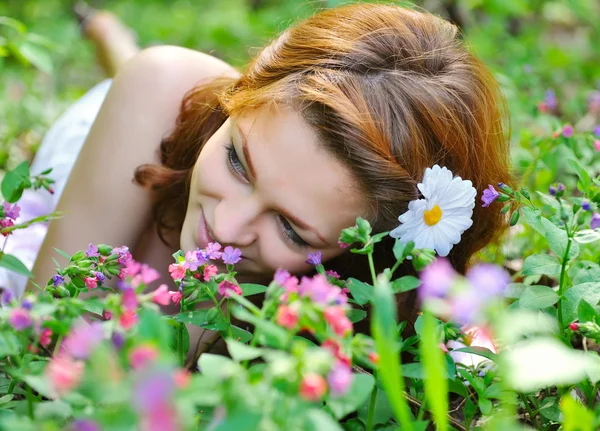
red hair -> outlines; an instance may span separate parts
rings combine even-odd
[[[253,60],[239,79],[207,83],[192,90],[183,101],[176,129],[161,144],[161,166],[145,165],[138,168],[134,177],[139,183],[161,192],[154,211],[160,231],[181,228],[186,209],[190,172],[203,145],[229,116],[237,116],[266,105],[277,104],[294,107],[319,135],[328,151],[350,168],[372,208],[370,220],[376,232],[391,229],[398,225],[397,217],[407,210],[408,202],[419,197],[416,185],[422,178],[426,167],[437,164],[470,181],[480,194],[489,184],[510,183],[508,141],[504,128],[506,117],[505,103],[497,83],[489,71],[465,46],[455,25],[433,15],[393,5],[355,4],[323,11],[285,31]],[[475,207],[472,225],[450,252],[449,259],[459,272],[464,272],[474,253],[499,236],[506,227],[506,218],[500,214],[496,203],[489,208]],[[381,269],[393,260],[391,237],[380,248],[376,259]],[[333,263],[346,275],[352,274],[358,267],[344,256]]]

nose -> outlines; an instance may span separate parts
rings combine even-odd
[[[221,200],[215,208],[213,232],[215,239],[221,243],[233,245],[241,247],[250,245],[256,240],[257,236],[256,229],[256,221],[261,213],[261,205],[254,196],[250,195],[241,198]]]

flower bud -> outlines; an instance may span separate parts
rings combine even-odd
[[[520,211],[517,209],[518,210],[514,211],[512,215],[511,214],[510,223],[509,221],[510,226],[515,226],[517,223],[519,219],[520,215]]]

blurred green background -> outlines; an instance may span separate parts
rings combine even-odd
[[[493,70],[509,101],[516,165],[527,163],[528,156],[520,152],[519,140],[525,135],[551,131],[558,126],[558,116],[541,114],[538,107],[549,89],[555,90],[560,103],[560,120],[590,129],[598,119],[590,116],[588,99],[594,95],[600,81],[600,2],[596,0],[569,0],[559,1],[537,0],[424,0],[415,4],[459,23],[471,47]],[[0,0],[0,15],[18,20],[26,26],[26,34],[0,20],[0,168],[11,168],[24,159],[31,159],[46,129],[71,103],[104,77],[96,61],[92,44],[84,39],[72,11],[74,0]],[[297,20],[309,16],[319,9],[350,2],[334,0],[98,0],[90,2],[92,6],[113,12],[136,33],[140,45],[173,44],[208,52],[242,69],[249,58],[281,31]]]

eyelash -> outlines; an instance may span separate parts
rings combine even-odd
[[[284,216],[278,215],[277,217],[280,228],[286,238],[295,246],[299,248],[308,248],[309,244],[298,235]],[[235,175],[243,178],[247,181],[246,172],[239,158],[232,142],[229,142],[226,147],[227,155],[227,164],[230,171]]]

